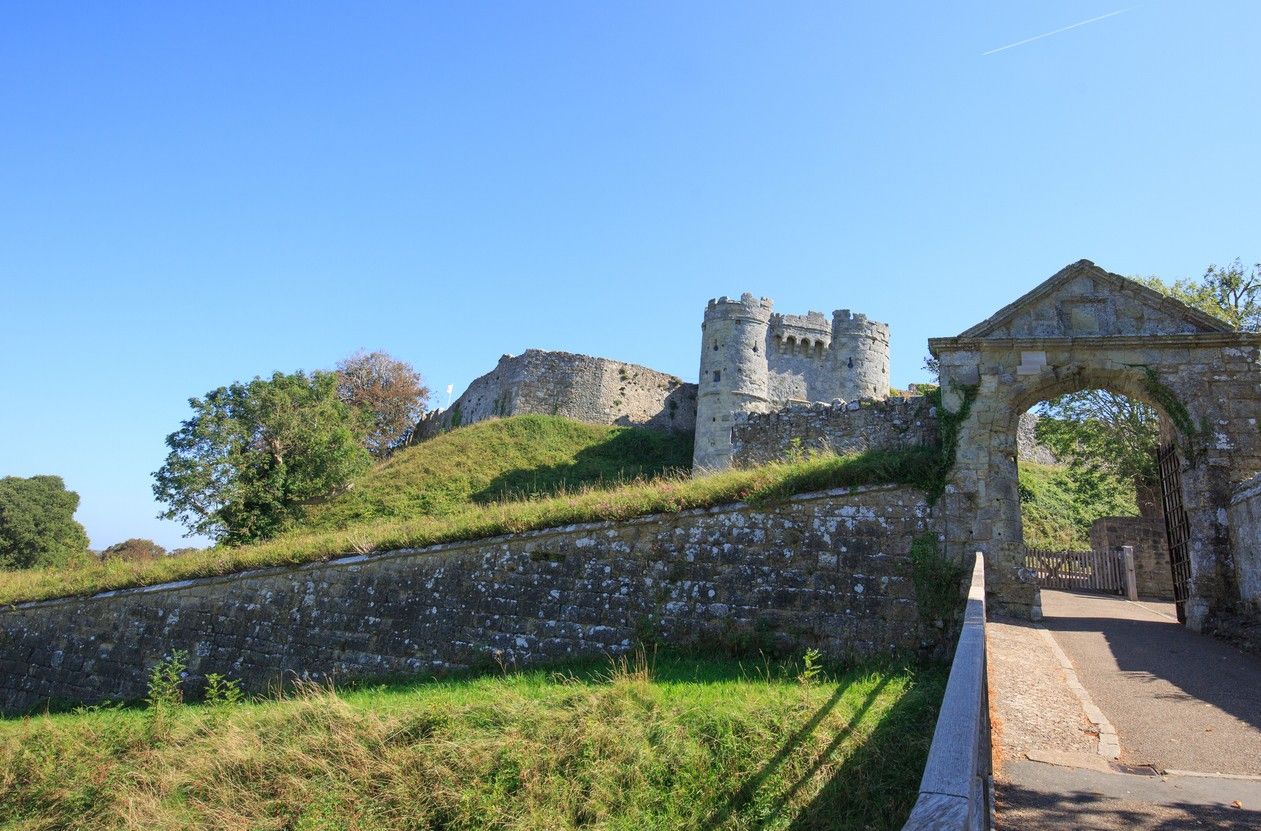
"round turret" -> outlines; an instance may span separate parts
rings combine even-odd
[[[839,388],[839,396],[848,401],[866,398],[882,400],[888,397],[890,388],[889,371],[889,329],[887,324],[869,320],[862,314],[854,314],[847,310],[838,310],[833,313],[831,355]]]
[[[722,297],[708,302],[703,323],[694,458],[694,471],[725,469],[730,466],[732,425],[736,412],[763,412],[767,405],[767,334],[773,303],[767,298],[758,299],[746,292],[738,301]]]

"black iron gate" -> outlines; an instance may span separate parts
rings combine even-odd
[[[1157,454],[1160,474],[1161,491],[1178,621],[1186,622],[1185,606],[1190,591],[1189,523],[1183,502],[1180,475],[1180,463],[1173,442],[1160,447]]]

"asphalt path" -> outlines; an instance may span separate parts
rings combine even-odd
[[[1261,776],[1261,659],[1176,623],[1172,604],[1131,602],[1115,597],[1044,590],[1042,594],[1043,622],[1073,664],[1079,679],[1095,703],[1117,730],[1124,764],[1152,766],[1155,770]]]

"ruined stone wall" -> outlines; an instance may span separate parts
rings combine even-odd
[[[679,378],[638,365],[586,355],[531,349],[518,356],[503,356],[494,370],[476,379],[449,408],[426,415],[417,426],[414,440],[423,440],[455,426],[463,426],[490,418],[532,413],[556,415],[588,423],[628,425],[691,433],[695,429],[696,407],[696,385],[685,383]]]
[[[247,690],[259,691],[278,678],[372,677],[393,674],[432,674],[499,661],[522,665],[627,651],[637,638],[652,637],[668,644],[736,643],[795,653],[814,646],[833,658],[917,650],[923,636],[910,573],[911,539],[936,525],[920,491],[883,485],[798,496],[773,507],[755,508],[741,504],[363,556],[30,604],[0,610],[0,709],[10,712],[39,706],[49,700],[80,702],[143,697],[148,668],[173,649],[188,650],[191,689],[210,671],[240,679]]]
[[[1038,441],[1036,435],[1036,428],[1040,417],[1033,412],[1028,411],[1020,415],[1017,427],[1017,450],[1018,460],[1050,465],[1059,463],[1058,459],[1050,449]]]
[[[938,423],[935,410],[927,396],[889,398],[883,401],[856,401],[840,405],[798,405],[763,414],[746,414],[738,416],[732,430],[733,466],[746,467],[784,460],[794,453],[822,450],[844,454],[876,449],[890,450],[932,445],[939,442]]]
[[[1254,613],[1261,614],[1261,474],[1237,486],[1234,492],[1227,512],[1232,555],[1238,573],[1241,599],[1252,606]]]
[[[1174,600],[1173,583],[1165,528],[1163,518],[1135,517],[1103,517],[1092,523],[1089,534],[1092,550],[1109,552],[1126,545],[1133,546],[1137,588],[1140,596],[1168,600]]]

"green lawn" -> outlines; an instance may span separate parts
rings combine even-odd
[[[288,698],[236,705],[172,707],[160,719],[146,709],[105,709],[0,721],[0,829],[96,829],[541,829],[896,829],[913,804],[946,674],[945,667],[839,669],[808,681],[801,665],[663,657],[618,665],[604,664],[336,692],[311,688]]]

